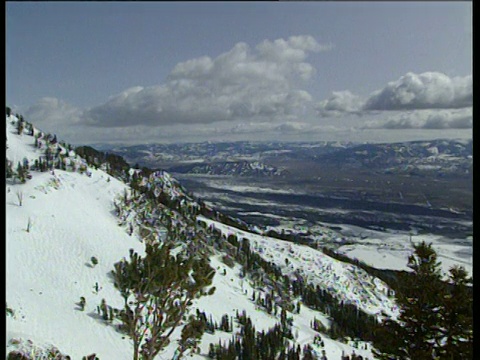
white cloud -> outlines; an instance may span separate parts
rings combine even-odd
[[[307,129],[312,128],[309,124],[303,122],[295,121],[286,121],[282,123],[270,122],[238,122],[233,126],[227,124],[217,131],[224,133],[225,134],[229,134],[229,133],[238,135],[239,134],[261,134],[270,135],[273,133],[290,134],[297,133],[301,133],[307,131]]]
[[[471,108],[466,108],[464,109],[432,110],[425,110],[407,111],[391,116],[384,120],[378,120],[369,122],[362,128],[369,129],[472,129],[473,115]]]
[[[336,91],[332,92],[332,96],[328,99],[322,101],[316,104],[315,108],[322,117],[338,117],[347,114],[360,114],[364,101],[358,96],[347,90],[345,91]]]
[[[38,127],[45,126],[49,126],[66,125],[71,126],[80,122],[82,115],[82,111],[78,108],[63,101],[52,97],[46,97],[41,99],[36,103],[26,109],[24,114],[27,120],[31,118],[35,119],[35,123]]]
[[[44,98],[21,113],[30,121],[43,130],[62,134],[62,138],[74,144],[116,141],[126,143],[138,143],[148,141],[167,141],[239,139],[271,140],[333,138],[336,133],[351,136],[360,129],[367,133],[374,129],[385,131],[393,129],[421,129],[427,132],[433,129],[472,129],[472,76],[450,78],[444,74],[433,72],[418,74],[409,73],[364,98],[347,90],[333,92],[328,99],[315,103],[310,94],[302,86],[315,75],[315,69],[306,60],[311,53],[327,50],[332,47],[319,44],[312,36],[295,36],[287,39],[265,40],[253,48],[242,42],[215,58],[205,56],[179,63],[172,69],[165,83],[151,87],[135,86],[109,98],[105,103],[83,110],[55,98]],[[368,114],[373,121],[360,125],[356,116]],[[324,119],[315,119],[314,110]]]
[[[302,133],[312,128],[307,125],[307,124],[300,122],[285,122],[275,127],[275,130],[280,132],[283,133],[289,134],[298,133]]]
[[[316,103],[316,110],[321,117],[336,117],[348,114],[370,114],[374,112],[391,111],[433,109],[458,109],[471,107],[473,103],[472,76],[456,77],[451,78],[444,74],[437,72],[427,72],[420,74],[415,74],[410,72],[395,81],[390,82],[383,88],[372,93],[365,99],[348,91],[333,92],[331,98]]]
[[[231,50],[220,55],[214,59],[206,56],[190,60],[177,64],[169,75],[165,84],[149,87],[133,87],[111,98],[104,104],[92,108],[85,112],[89,125],[104,127],[126,127],[141,124],[152,126],[181,123],[196,124],[205,124],[222,121],[230,121],[243,118],[258,118],[258,122],[266,119],[277,120],[292,116],[304,106],[312,101],[310,94],[300,88],[300,84],[312,78],[316,70],[305,61],[309,53],[327,50],[331,46],[321,46],[312,36],[292,36],[286,40],[264,41],[252,49],[246,43],[237,43]]]
[[[364,110],[402,110],[425,109],[437,109],[460,108],[471,106],[473,102],[472,89],[472,76],[450,78],[446,75],[438,72],[427,72],[420,74],[415,74],[410,72],[395,81],[389,82],[386,87],[370,95],[364,106]]]
[[[43,131],[62,135],[62,139],[65,136],[71,135],[70,138],[74,138],[78,133],[83,121],[83,111],[75,106],[53,97],[47,97],[39,99],[35,104],[28,107],[19,107],[19,113],[23,115],[27,121],[31,122],[35,127]]]

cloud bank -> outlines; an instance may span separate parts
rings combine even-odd
[[[190,60],[177,64],[169,75],[165,84],[149,87],[133,87],[111,98],[105,103],[87,110],[84,115],[89,125],[101,127],[125,127],[139,125],[157,126],[182,123],[189,124],[203,124],[243,118],[278,119],[293,116],[296,111],[312,100],[311,94],[299,88],[300,84],[312,78],[315,73],[313,66],[305,61],[309,53],[328,50],[330,46],[320,45],[312,36],[292,36],[287,39],[265,40],[252,49],[245,43],[238,43],[230,50],[213,59],[207,56]]]
[[[115,142],[174,141],[199,138],[212,140],[244,138],[262,140],[332,137],[336,133],[352,137],[354,132],[372,133],[372,129],[392,130],[421,129],[426,131],[434,129],[471,129],[473,121],[472,107],[473,101],[472,76],[450,77],[439,72],[409,73],[365,97],[355,94],[348,90],[334,91],[328,99],[315,102],[310,93],[304,90],[306,83],[314,77],[316,70],[307,60],[309,54],[330,50],[333,46],[319,44],[312,36],[302,35],[272,41],[266,40],[253,47],[241,42],[228,51],[214,58],[205,56],[178,63],[172,70],[163,84],[147,87],[135,86],[111,97],[104,103],[87,109],[81,109],[52,97],[44,98],[21,112],[43,130],[62,134],[74,143]],[[361,124],[358,116],[363,116]]]
[[[376,115],[394,112],[402,112],[398,115],[390,116],[384,121],[369,122],[360,128],[407,129],[467,129],[472,127],[472,113],[473,97],[472,76],[458,77],[449,77],[443,73],[435,72],[427,72],[420,74],[415,74],[410,72],[395,81],[390,82],[383,88],[372,93],[368,97],[364,98],[354,94],[347,90],[335,92],[328,99],[318,102],[315,106],[318,115],[323,118],[348,116],[353,114],[358,115]]]
[[[389,83],[382,89],[370,95],[363,107],[364,110],[404,110],[427,109],[457,109],[472,106],[473,102],[472,80],[472,76],[450,78],[446,75],[438,72],[428,72],[420,74],[408,73],[397,80]]]
[[[59,99],[51,97],[44,97],[28,108],[25,112],[25,116],[28,118],[33,118],[37,126],[42,127],[52,127],[66,125],[71,126],[76,124],[80,124],[83,118],[83,111],[80,109]]]
[[[411,111],[398,114],[389,117],[385,120],[379,121],[371,121],[366,123],[363,129],[447,129],[468,129],[472,128],[473,122],[473,117],[472,108],[465,108],[467,109],[453,110],[440,110],[436,111],[428,110]]]
[[[445,74],[437,72],[427,72],[420,74],[415,74],[410,72],[395,81],[390,82],[383,88],[374,92],[364,99],[348,91],[333,92],[331,97],[316,104],[316,109],[319,115],[325,117],[338,116],[346,114],[363,114],[373,111],[390,111],[436,109],[459,109],[473,106],[473,95],[472,76],[450,78]]]

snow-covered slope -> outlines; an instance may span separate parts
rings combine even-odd
[[[117,217],[116,201],[126,192],[130,192],[128,185],[100,170],[89,168],[81,173],[71,169],[42,172],[31,171],[32,178],[23,183],[8,178],[6,189],[6,302],[13,315],[7,315],[6,352],[17,348],[42,349],[54,346],[75,360],[94,352],[102,360],[132,359],[132,341],[100,317],[96,310],[104,298],[111,307],[122,308],[123,300],[109,275],[114,263],[128,256],[130,248],[143,255],[144,244],[138,234],[139,226],[129,235],[128,224],[135,221],[135,209],[130,210],[128,218]],[[359,304],[365,311],[376,314],[382,311],[395,316],[393,301],[385,295],[385,285],[351,265],[341,263],[315,250],[241,231],[204,218],[198,218],[226,232],[234,232],[251,240],[252,249],[280,266],[286,274],[299,274],[316,284],[329,288],[338,297]],[[192,315],[197,309],[211,316],[218,324],[224,314],[232,317],[245,311],[252,320],[257,330],[267,330],[280,322],[280,315],[270,314],[263,310],[251,299],[254,292],[260,294],[263,290],[241,275],[241,265],[227,266],[222,259],[226,254],[212,247],[211,265],[216,271],[212,284],[216,289],[215,294],[195,300],[191,307]],[[300,313],[287,312],[291,319],[295,345],[312,345],[320,354],[323,349],[328,359],[338,359],[343,354],[355,353],[369,359],[373,358],[369,344],[360,343],[359,347],[333,340],[323,333],[324,346],[313,345],[317,333],[310,326],[314,319],[320,320],[327,329],[331,320],[326,315],[303,306]],[[17,118],[7,116],[7,158],[15,165],[25,159],[31,164],[45,153],[34,145],[34,137],[24,133],[18,136],[15,124]],[[236,322],[232,333],[216,330],[214,334],[205,333],[202,338],[199,354],[191,354],[193,359],[205,359],[211,343],[227,342],[240,328]],[[184,196],[178,183],[166,173],[159,173],[150,184],[160,186],[174,198]],[[157,357],[161,359],[173,358],[182,327],[173,332],[171,344]],[[64,154],[74,169],[87,164],[73,152],[57,144],[56,149]],[[174,218],[177,223],[182,222],[182,215],[164,207],[159,207],[157,214]],[[87,301],[83,312],[79,305],[80,296]],[[98,265],[92,265],[91,257],[98,258]],[[285,263],[285,258],[289,258],[289,267]],[[32,135],[40,132],[35,128]]]
[[[6,191],[6,301],[9,308],[13,309],[15,315],[7,318],[7,342],[12,338],[30,339],[36,344],[52,344],[75,359],[95,352],[102,359],[131,359],[131,343],[113,328],[105,326],[94,311],[104,297],[112,305],[122,307],[123,301],[108,275],[113,264],[128,254],[130,247],[141,253],[144,247],[138,238],[131,237],[118,225],[114,216],[112,199],[116,194],[124,192],[126,185],[99,170],[90,169],[92,173],[91,177],[79,173],[56,170],[53,175],[49,172],[34,172],[32,179],[23,184],[7,184]],[[8,142],[7,157],[16,163],[25,157],[32,161],[42,153],[33,147],[33,138],[27,135],[16,135],[13,127],[8,121],[7,132]],[[77,305],[82,295],[86,300],[85,312],[80,311]],[[98,264],[92,267],[91,256],[98,258]],[[19,196],[23,196],[22,206],[19,206]],[[94,291],[98,282],[99,292]]]
[[[382,281],[370,275],[364,270],[354,265],[345,263],[332,258],[319,251],[308,246],[292,243],[261,235],[249,233],[199,216],[200,221],[204,222],[209,226],[213,226],[226,235],[234,234],[239,238],[249,239],[252,247],[266,259],[281,267],[283,274],[288,274],[294,278],[297,274],[305,278],[314,285],[319,285],[327,290],[341,301],[353,303],[362,310],[367,313],[379,315],[383,312],[395,319],[398,315],[398,309],[391,296],[387,296],[388,286]]]

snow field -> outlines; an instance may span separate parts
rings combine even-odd
[[[116,193],[123,193],[126,185],[99,170],[90,169],[92,177],[77,173],[55,170],[55,174],[34,172],[33,177],[24,184],[6,185],[6,302],[15,312],[14,317],[7,316],[7,345],[11,338],[30,339],[35,345],[52,344],[75,359],[95,352],[101,359],[131,359],[131,343],[113,328],[96,317],[96,307],[104,297],[109,305],[121,307],[124,302],[108,275],[114,264],[128,254],[130,247],[142,254],[144,249],[138,238],[128,236],[118,225],[113,213],[113,198]],[[33,147],[33,137],[25,135],[12,135],[13,127],[7,122],[8,147],[6,156],[13,161],[20,161],[26,156],[30,160],[38,157],[43,152]],[[79,311],[76,305],[82,295],[86,300],[85,312]],[[100,263],[92,267],[91,256],[96,256]],[[23,193],[23,205],[18,205],[18,193]],[[96,282],[100,286],[97,294],[94,289]],[[30,220],[30,231],[25,231]],[[7,346],[7,353],[13,348]]]
[[[198,220],[214,226],[227,236],[234,233],[239,240],[243,238],[249,239],[252,248],[266,260],[271,261],[280,267],[284,274],[294,275],[298,273],[304,277],[306,281],[326,289],[335,294],[339,300],[349,301],[356,304],[361,310],[371,314],[379,314],[383,312],[395,319],[398,315],[398,310],[392,297],[386,296],[388,286],[380,280],[376,281],[365,271],[359,267],[336,260],[315,249],[309,247],[243,231],[214,221],[200,216]]]
[[[126,360],[132,358],[133,349],[131,340],[101,319],[95,310],[104,298],[109,306],[123,308],[123,300],[109,276],[115,262],[127,257],[130,248],[143,255],[145,246],[136,235],[129,236],[124,225],[119,227],[119,220],[115,215],[114,200],[122,197],[127,186],[101,170],[89,169],[91,176],[56,169],[53,173],[32,171],[32,178],[24,184],[8,182],[6,188],[6,304],[15,314],[6,318],[6,354],[15,348],[44,349],[54,346],[74,359],[94,353],[102,360]],[[195,300],[190,310],[191,315],[198,309],[213,317],[218,324],[225,313],[232,317],[244,310],[252,320],[257,330],[268,330],[281,320],[258,308],[251,299],[254,290],[258,293],[261,289],[254,289],[246,279],[240,279],[240,265],[230,268],[220,260],[221,255],[211,257],[211,265],[216,271],[212,286],[216,287],[215,294]],[[26,135],[17,135],[11,117],[7,122],[7,157],[15,165],[25,157],[32,163],[44,150],[33,147],[34,137]],[[320,313],[302,306],[300,314],[287,313],[293,320],[293,332],[299,345],[312,343],[316,333],[309,325],[315,317],[328,327],[329,319]],[[368,350],[358,350],[322,335],[327,356],[339,357],[343,349],[347,355],[354,352],[373,358]],[[233,334],[216,330],[214,334],[205,334],[200,345],[201,354],[193,354],[192,359],[204,359],[210,343],[227,342]],[[248,234],[257,247],[272,246],[267,254],[279,256],[279,261],[284,261],[285,248],[276,243],[262,243],[270,240]],[[171,359],[175,352],[182,327],[180,325],[172,336],[170,344],[157,359]],[[300,257],[310,256],[293,246],[294,254],[288,256],[298,269],[303,269]],[[167,174],[162,178],[167,187],[173,188],[174,180]],[[85,311],[81,311],[77,304],[82,296],[86,299]],[[94,267],[91,262],[92,255],[99,260]],[[134,215],[132,211],[126,221],[133,221]],[[20,193],[23,199],[22,207],[18,204]],[[82,158],[74,159],[82,164]],[[235,322],[234,333],[238,328]]]
[[[382,232],[343,225],[344,228],[353,235],[363,234],[366,238],[353,245],[344,245],[338,248],[338,251],[352,258],[356,258],[374,267],[381,269],[389,269],[410,271],[407,265],[409,256],[414,252],[413,244],[410,241],[410,234],[403,232]],[[473,273],[473,238],[469,237],[464,239],[454,239],[432,234],[417,234],[411,236],[412,241],[415,245],[424,241],[428,244],[432,242],[432,246],[437,253],[438,259],[441,263],[440,268],[446,279],[450,267],[457,265],[463,266],[472,277]]]

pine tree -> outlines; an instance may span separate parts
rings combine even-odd
[[[105,299],[102,299],[102,301],[100,307],[102,313],[102,317],[106,322],[109,318],[108,307]]]
[[[208,356],[211,359],[215,359],[216,357],[216,352],[215,347],[212,342],[211,344],[210,342]]]
[[[18,122],[17,123],[17,133],[18,135],[22,135],[25,125],[24,120],[23,122],[23,118],[19,118]]]
[[[402,282],[401,290],[397,292],[397,303],[400,307],[399,324],[392,320],[386,321],[380,331],[376,335],[378,341],[375,345],[380,351],[377,355],[382,359],[423,360],[436,358],[437,346],[441,321],[440,311],[442,307],[442,299],[445,292],[445,284],[441,281],[442,276],[439,269],[440,264],[437,260],[437,255],[430,244],[423,242],[414,246],[415,252],[409,257],[407,266],[413,271]]]
[[[14,176],[14,172],[12,168],[12,162],[7,159],[9,158],[6,158],[5,168],[6,178],[10,178]]]
[[[17,169],[17,176],[23,184],[26,180],[26,172],[24,168],[20,162],[18,162]]]
[[[112,273],[115,280],[115,286],[121,293],[125,301],[125,307],[121,314],[124,329],[132,339],[134,346],[133,359],[152,360],[169,342],[169,338],[181,321],[193,299],[205,295],[204,287],[210,285],[215,272],[210,266],[207,260],[201,257],[183,257],[179,254],[175,257],[170,255],[170,245],[166,244],[159,246],[147,244],[146,249],[146,255],[143,259],[136,253],[130,251],[130,261],[125,260],[115,265],[115,269]]]
[[[451,288],[444,295],[442,310],[440,311],[442,318],[442,323],[441,330],[445,337],[442,341],[440,352],[440,359],[448,360],[460,358],[465,359],[469,359],[473,358],[473,290],[468,288],[472,281],[463,267],[455,266],[450,269],[450,276]]]
[[[193,350],[198,346],[199,342],[205,331],[206,325],[205,321],[191,317],[189,322],[183,327],[180,340],[179,341],[179,353],[178,358],[181,358],[185,351],[189,349]]]

